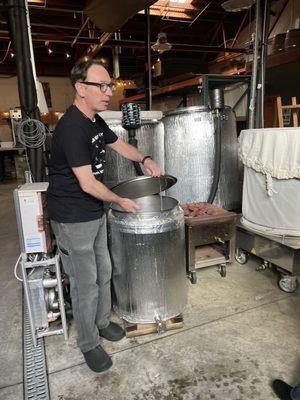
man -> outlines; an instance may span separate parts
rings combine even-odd
[[[107,245],[106,219],[103,209],[103,201],[118,203],[126,212],[136,212],[139,207],[133,200],[120,197],[113,193],[102,183],[105,165],[105,149],[106,145],[128,159],[142,163],[150,175],[159,177],[162,173],[159,167],[152,159],[117,137],[96,113],[106,110],[111,96],[115,88],[107,71],[100,62],[93,60],[76,64],[71,72],[71,81],[76,91],[74,103],[66,112],[59,121],[54,132],[49,167],[48,212],[61,256],[64,268],[70,279],[73,313],[78,335],[77,342],[89,367],[96,372],[101,372],[109,368],[112,364],[110,357],[99,344],[99,335],[111,341],[120,340],[124,335],[123,329],[118,325],[109,321],[111,306],[110,282],[111,278],[111,263]]]

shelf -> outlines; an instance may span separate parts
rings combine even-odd
[[[198,75],[193,78],[183,81],[174,83],[164,87],[157,89],[153,90],[152,97],[153,97],[178,91],[182,89],[186,89],[195,86],[199,86],[199,89],[207,86],[208,81],[220,84],[230,83],[234,83],[240,81],[249,81],[250,76],[246,75],[236,75],[230,74],[226,75],[218,74],[201,74],[203,75]],[[120,105],[133,102],[139,101],[145,99],[145,93],[141,94],[122,99],[119,103]]]

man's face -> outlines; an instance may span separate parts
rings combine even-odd
[[[110,98],[113,93],[109,87],[104,94],[99,87],[77,82],[76,87],[79,96],[83,98],[87,106],[91,111],[96,112],[103,111],[107,109]],[[85,80],[86,82],[101,83],[111,83],[111,79],[106,69],[99,65],[92,65],[88,70],[86,79]]]

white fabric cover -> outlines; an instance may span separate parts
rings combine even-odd
[[[266,182],[265,175],[257,172],[250,168],[245,166],[244,171],[243,198],[242,209],[243,217],[242,222],[251,229],[255,229],[263,233],[277,235],[300,236],[300,179],[281,180],[273,177],[273,196],[269,196],[266,187]]]
[[[283,179],[300,178],[300,128],[269,128],[265,129],[255,129],[243,130],[239,138],[239,156],[245,166],[252,168],[257,171],[278,179]]]
[[[239,156],[244,165],[243,203],[242,208],[244,224],[253,229],[269,234],[300,236],[300,128],[273,128],[271,129],[255,129],[242,131],[239,140]]]

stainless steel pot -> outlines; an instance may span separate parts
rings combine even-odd
[[[165,196],[161,196],[157,194],[158,195],[147,196],[135,199],[134,201],[141,207],[135,214],[148,213],[154,213],[154,214],[166,211],[169,211],[178,206],[178,201],[170,197]],[[124,213],[124,210],[120,206],[116,204],[112,204],[111,207],[112,210],[117,211]]]

